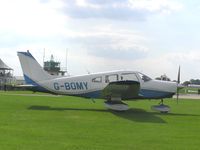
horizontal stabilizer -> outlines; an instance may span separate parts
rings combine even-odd
[[[24,85],[16,85],[15,87],[21,88],[19,87],[23,88],[27,88],[36,87],[36,86],[31,84],[28,84]]]

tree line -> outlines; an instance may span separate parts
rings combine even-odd
[[[186,86],[188,86],[190,84],[196,85],[200,85],[200,79],[191,79],[188,81],[184,81],[182,84]],[[157,80],[170,81],[172,80],[164,74],[164,75],[159,76],[161,77],[156,77],[155,79]],[[173,80],[173,82],[178,82],[175,80]]]
[[[196,85],[200,85],[200,79],[190,79],[189,81],[185,81],[184,80],[183,85],[188,86],[190,84]]]

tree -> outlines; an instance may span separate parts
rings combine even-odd
[[[189,81],[184,81],[183,84],[185,86],[187,86],[192,83]]]
[[[200,85],[200,80],[198,79],[191,79],[190,82],[190,84]]]

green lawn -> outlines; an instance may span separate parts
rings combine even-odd
[[[148,150],[171,150],[175,149],[186,150],[199,149],[200,145],[200,100],[180,100],[178,105],[175,100],[169,99],[165,99],[165,104],[171,105],[172,111],[168,114],[163,114],[151,111],[150,106],[158,103],[158,101],[153,100],[127,101],[131,108],[129,111],[123,112],[115,112],[107,110],[104,106],[103,100],[97,100],[94,104],[91,100],[76,97],[58,96],[53,97],[44,95],[38,96],[25,96],[17,95],[15,91],[13,96],[9,91],[7,96],[4,94],[8,92],[0,92],[0,150],[113,150],[134,150],[132,149],[141,150],[141,149]]]

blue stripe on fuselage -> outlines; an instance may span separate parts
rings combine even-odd
[[[33,86],[34,90],[42,92],[50,92],[50,91],[41,86],[34,81],[24,74],[24,79],[25,77],[26,84],[30,84],[34,86],[34,88]]]
[[[156,99],[167,98],[171,98],[175,93],[160,91],[149,90],[145,89],[141,89],[139,93],[140,96],[141,94],[140,98],[149,99]],[[35,86],[35,88],[33,89],[44,92],[50,92],[50,93],[52,92],[48,90],[38,84],[27,76],[25,74],[24,76],[25,80],[27,84],[31,84]],[[74,95],[75,96],[85,97],[88,98],[100,98],[101,96],[101,92],[99,89],[98,91],[94,91],[80,94]],[[135,98],[134,96],[133,100]]]
[[[75,95],[73,96],[78,96],[88,98],[101,98],[101,91],[99,90],[100,91],[95,91],[81,94]]]
[[[26,84],[30,84],[35,86],[39,86],[36,82],[31,79],[26,75],[24,73],[24,77]]]
[[[134,97],[131,99],[135,99],[139,98],[138,99],[142,98],[147,99],[157,99],[166,98],[170,98],[176,93],[167,92],[159,91],[155,91],[151,90],[141,89],[139,95],[142,95],[137,97],[138,98]],[[95,91],[81,94],[75,95],[77,96],[89,98],[101,98],[101,91],[99,90],[100,91]]]
[[[143,98],[150,99],[154,99],[167,98],[171,98],[175,93],[170,92],[158,91],[143,89],[141,89],[139,93],[141,95],[142,95]]]

